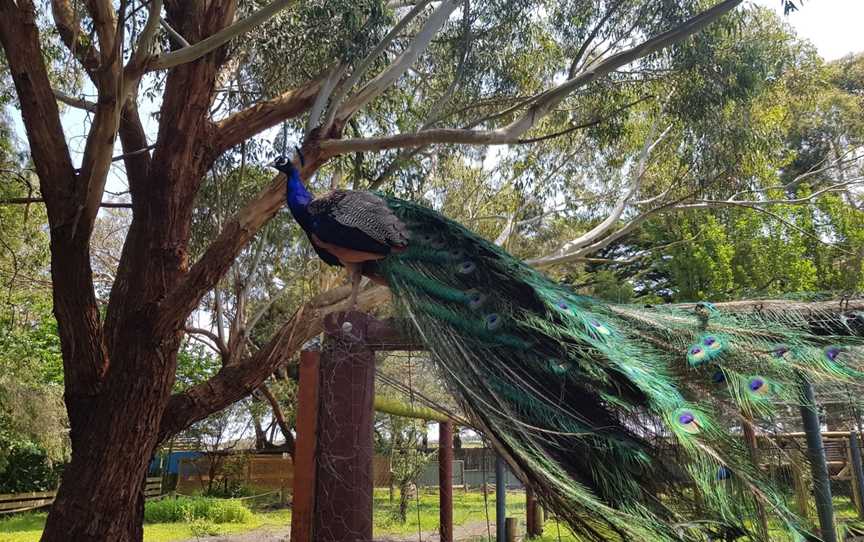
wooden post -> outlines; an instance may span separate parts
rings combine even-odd
[[[858,517],[864,519],[864,466],[862,466],[862,460],[858,434],[856,431],[850,431],[849,444],[852,468],[852,473],[851,482],[855,493],[858,497]]]
[[[800,408],[806,436],[813,480],[815,501],[819,520],[821,537],[824,542],[837,542],[837,536],[834,524],[834,515],[830,481],[821,432],[821,427],[818,415],[812,386],[809,381],[802,377],[801,386],[804,402]]]
[[[506,542],[516,542],[518,532],[518,524],[516,518],[506,518],[505,525],[506,538]]]
[[[319,405],[319,367],[320,353],[316,351],[302,351],[300,357],[300,365],[297,419],[296,425],[297,435],[295,452],[291,530],[290,539],[295,542],[313,542],[312,528],[315,505],[315,457],[317,437],[317,425]]]
[[[756,469],[760,469],[760,457],[758,447],[758,443],[754,428],[751,420],[745,416],[742,426],[745,439],[751,459]],[[758,522],[759,533],[762,539],[768,540],[768,522],[766,512],[762,502],[754,497]]]
[[[506,464],[504,459],[500,454],[496,454],[495,474],[496,492],[496,538],[497,542],[506,542],[506,525],[505,521],[506,517]]]
[[[449,422],[439,422],[439,455],[438,459],[439,465],[439,529],[441,542],[453,542],[453,445],[453,423]]]
[[[542,535],[543,529],[543,513],[542,508],[539,504],[532,486],[526,484],[526,534],[528,538],[538,537]]]
[[[375,354],[366,344],[367,330],[371,319],[361,312],[326,316],[324,321],[325,341],[320,361],[320,377],[318,437],[318,455],[314,528],[314,541],[319,542],[366,542],[372,539],[373,437],[373,417]]]

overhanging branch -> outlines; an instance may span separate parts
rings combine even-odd
[[[184,48],[160,55],[149,63],[148,68],[154,70],[167,69],[196,60],[209,53],[236,37],[250,30],[273,16],[279,12],[295,4],[297,0],[277,0],[247,17],[189,47]]]
[[[522,135],[530,129],[555,106],[576,90],[640,58],[647,56],[696,33],[721,16],[735,8],[743,0],[726,0],[683,23],[674,29],[649,39],[636,46],[618,53],[591,66],[589,70],[581,73],[558,86],[531,98],[527,111],[509,125],[492,130],[450,129],[435,129],[423,130],[413,133],[369,138],[334,140],[326,140],[321,143],[322,152],[328,157],[355,151],[369,151],[420,146],[437,143],[480,145],[496,145],[516,143]],[[346,111],[353,111],[348,103]]]
[[[163,441],[197,421],[243,398],[257,388],[281,365],[302,347],[305,342],[323,332],[323,318],[329,314],[347,310],[350,287],[346,286],[320,294],[299,308],[262,349],[244,361],[225,366],[215,375],[206,381],[172,396],[164,412],[159,432],[159,440]],[[365,311],[389,301],[389,290],[381,285],[360,292],[357,303],[357,310]]]

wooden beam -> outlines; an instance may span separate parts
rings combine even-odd
[[[369,348],[376,351],[418,351],[426,349],[424,345],[417,339],[411,336],[404,331],[409,327],[404,324],[400,324],[398,320],[391,318],[383,320],[370,319],[367,330],[366,343]]]
[[[300,374],[297,419],[297,437],[295,445],[295,463],[291,529],[291,540],[297,542],[313,542],[312,530],[315,505],[316,463],[315,459],[317,438],[317,423],[319,412],[319,373],[320,353],[316,351],[302,351],[300,357]]]

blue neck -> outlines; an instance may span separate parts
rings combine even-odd
[[[307,211],[307,205],[312,201],[313,197],[311,193],[307,191],[299,176],[299,172],[294,168],[288,173],[287,196],[287,203],[292,215],[301,226],[306,227],[309,222],[309,215]]]

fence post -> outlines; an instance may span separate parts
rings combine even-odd
[[[518,523],[516,518],[506,518],[505,526],[506,536],[506,542],[516,542],[517,533],[518,529]]]
[[[525,484],[526,488],[526,532],[527,538],[538,537],[542,535],[543,529],[543,512],[537,500],[536,495],[531,485]]]
[[[864,466],[862,466],[862,460],[858,434],[856,431],[851,431],[849,439],[850,448],[853,471],[852,481],[853,487],[857,489],[857,493],[859,497],[859,501],[858,514],[859,518],[864,519]]]
[[[375,355],[366,342],[367,332],[371,318],[358,312],[327,315],[324,321],[325,339],[320,359],[319,418],[317,450],[316,496],[313,533],[315,542],[366,542],[372,539],[373,453],[373,416]]]
[[[439,467],[439,518],[440,522],[439,529],[441,542],[453,542],[453,441],[453,423],[449,422],[439,422],[439,455],[438,459]]]
[[[503,458],[500,454],[496,454],[495,474],[496,486],[496,538],[497,542],[506,542],[506,479],[505,462]]]
[[[315,458],[317,435],[317,423],[319,408],[318,398],[319,392],[319,366],[320,352],[306,350],[301,352],[300,361],[297,418],[297,436],[295,447],[291,533],[290,539],[295,542],[312,542],[312,525],[314,514],[315,492]]]
[[[813,389],[811,383],[802,376],[801,387],[804,401],[800,408],[806,436],[813,480],[815,501],[819,520],[821,537],[824,542],[838,542],[834,523],[833,506],[829,475],[821,433],[821,427],[817,411]]]

